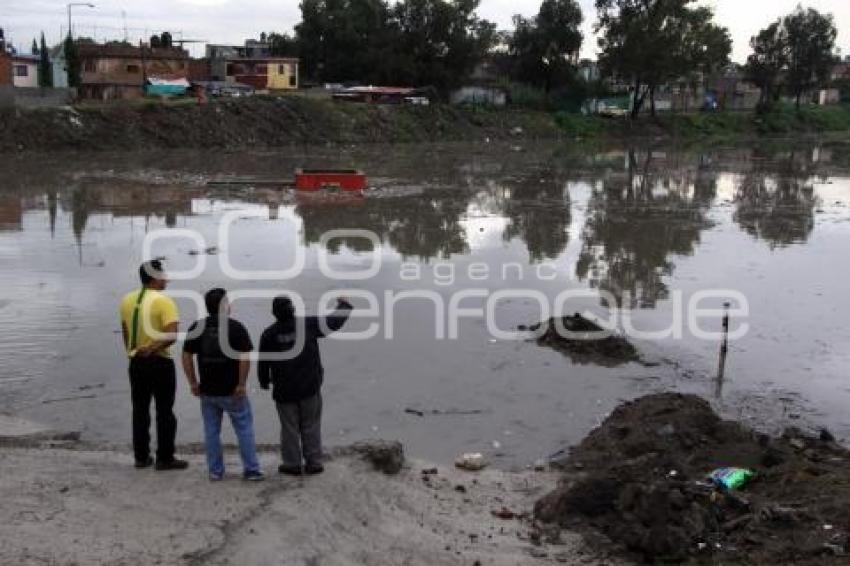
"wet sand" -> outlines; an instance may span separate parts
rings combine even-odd
[[[192,466],[185,472],[136,471],[127,452],[73,448],[5,448],[0,451],[0,499],[0,557],[7,564],[231,564],[237,561],[249,564],[493,565],[538,564],[602,564],[601,554],[589,550],[577,535],[566,532],[551,540],[531,542],[531,518],[502,519],[491,512],[505,508],[520,514],[530,514],[535,499],[556,484],[553,472],[510,474],[493,470],[474,474],[443,467],[426,482],[420,472],[433,466],[425,461],[410,461],[399,476],[385,476],[354,456],[338,456],[328,463],[324,475],[306,479],[284,478],[272,473],[265,483],[245,484],[236,474],[217,484],[206,482],[202,456],[188,456]],[[261,461],[268,473],[276,467],[276,456],[263,453]],[[232,453],[225,458],[232,471],[237,469],[238,458]]]

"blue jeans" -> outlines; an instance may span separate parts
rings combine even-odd
[[[220,437],[222,419],[224,412],[228,414],[238,440],[240,454],[243,465],[243,473],[260,472],[260,467],[256,451],[251,405],[248,398],[220,397],[202,396],[201,401],[201,410],[204,423],[206,454],[209,472],[211,476],[222,477],[225,471],[222,447]]]

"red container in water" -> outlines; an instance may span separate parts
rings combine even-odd
[[[300,191],[317,191],[323,189],[337,189],[345,191],[362,191],[367,188],[367,179],[364,172],[357,170],[306,170],[300,169],[296,171],[295,182],[296,189]]]

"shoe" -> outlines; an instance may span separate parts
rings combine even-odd
[[[189,464],[187,461],[177,459],[173,459],[169,461],[161,461],[157,460],[154,468],[158,471],[184,470],[188,468]]]
[[[300,467],[280,465],[278,469],[278,472],[283,475],[296,476],[302,476],[302,471]]]
[[[209,474],[209,481],[214,483],[223,481],[224,480],[224,476],[222,473],[221,475],[217,474]]]
[[[320,474],[324,472],[324,468],[322,464],[314,463],[305,465],[305,474],[310,475],[316,475]]]
[[[243,473],[243,480],[250,482],[260,482],[265,480],[265,477],[263,473],[259,471],[254,471],[250,472]]]
[[[154,460],[150,457],[146,458],[148,459],[142,460],[135,460],[135,469],[143,469],[148,468],[154,465]]]

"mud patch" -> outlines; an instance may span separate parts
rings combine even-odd
[[[616,367],[641,360],[636,348],[623,337],[608,333],[600,326],[579,314],[560,318],[561,329],[554,318],[545,323],[538,324],[527,329],[537,335],[537,344],[551,348],[569,357],[573,363],[581,365],[600,365],[606,367]],[[600,339],[594,338],[593,335],[605,335]]]
[[[646,561],[768,563],[844,564],[850,555],[850,452],[837,445],[826,430],[815,436],[790,428],[780,439],[761,435],[736,423],[721,420],[706,401],[693,395],[657,394],[621,406],[560,463],[567,472],[558,488],[535,504],[536,519],[580,529],[591,535],[604,535],[598,543],[604,546],[611,544]],[[713,469],[729,466],[750,468],[759,476],[739,492],[719,493],[705,479]]]

